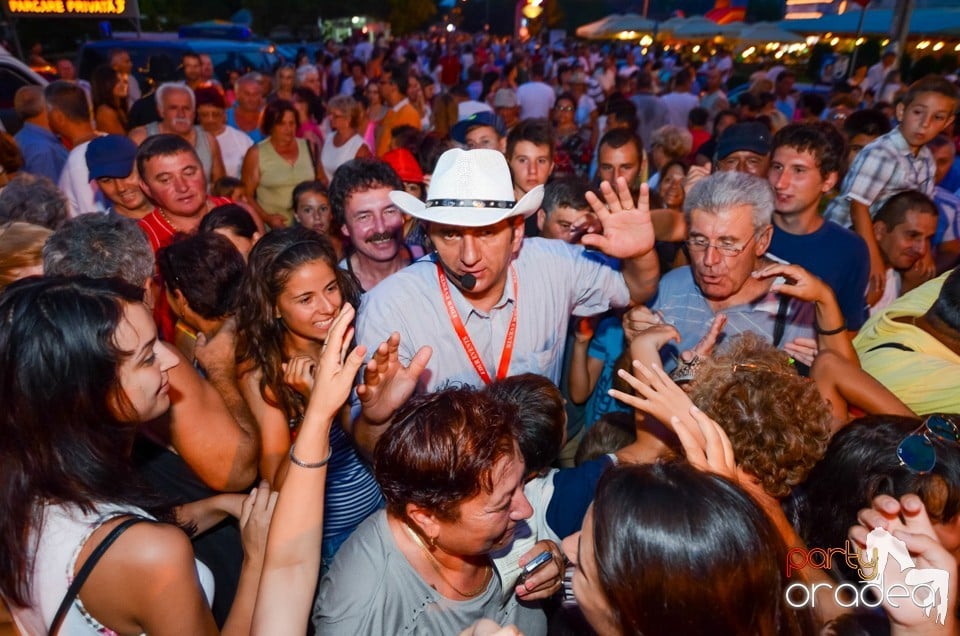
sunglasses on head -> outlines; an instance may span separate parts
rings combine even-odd
[[[930,472],[936,464],[936,448],[932,440],[939,439],[945,442],[960,443],[960,433],[954,420],[947,416],[939,414],[933,414],[926,417],[920,427],[901,441],[896,452],[901,464],[910,470],[921,474]]]

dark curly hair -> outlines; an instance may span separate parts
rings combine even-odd
[[[723,349],[712,357],[704,360],[698,370],[691,397],[695,404],[719,423],[730,439],[738,464],[758,479],[766,492],[778,498],[786,497],[793,487],[803,482],[814,465],[824,455],[830,435],[831,411],[812,380],[800,377],[788,361],[787,355],[776,349],[757,334],[746,332],[731,339]]]
[[[287,418],[301,417],[306,407],[303,397],[284,382],[282,364],[286,358],[283,345],[286,328],[275,316],[276,303],[290,276],[301,265],[320,260],[329,265],[335,274],[343,301],[358,306],[360,292],[356,280],[347,272],[338,267],[336,254],[328,238],[312,230],[299,226],[271,231],[256,244],[249,254],[247,270],[242,283],[239,303],[237,356],[239,362],[251,362],[263,372],[260,384],[261,395],[268,386]]]
[[[388,163],[379,159],[367,157],[350,160],[340,166],[334,174],[329,187],[329,200],[336,223],[341,226],[345,224],[345,208],[347,199],[355,193],[361,191],[384,187],[396,190],[403,190],[403,184],[396,172]]]

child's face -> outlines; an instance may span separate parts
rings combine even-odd
[[[900,123],[901,132],[910,146],[915,148],[925,145],[952,123],[956,101],[934,92],[921,93],[908,105],[898,104],[896,111],[897,118]]]
[[[239,186],[231,192],[227,198],[231,199],[237,203],[244,203],[249,204],[250,202],[245,190],[242,186]]]

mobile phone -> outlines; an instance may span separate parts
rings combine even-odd
[[[533,573],[552,560],[553,556],[549,550],[546,550],[537,555],[524,566],[518,578],[516,585],[521,585]]]

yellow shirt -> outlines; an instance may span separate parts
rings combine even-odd
[[[279,214],[285,217],[289,225],[293,220],[292,193],[295,186],[304,181],[313,180],[315,176],[315,169],[306,140],[297,139],[298,151],[297,160],[292,164],[278,154],[268,138],[257,144],[259,155],[260,182],[255,194],[257,202],[268,214]]]
[[[949,272],[900,297],[885,310],[870,317],[853,341],[863,368],[885,386],[910,408],[919,414],[938,412],[960,413],[960,357],[926,332],[910,323],[897,321],[897,318],[919,316],[927,312],[936,299]],[[911,351],[890,347],[875,348],[884,343],[894,343],[908,347]]]

